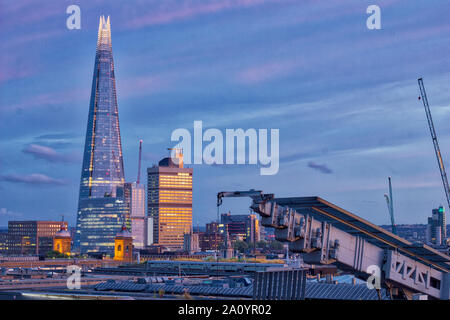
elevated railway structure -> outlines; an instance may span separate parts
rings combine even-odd
[[[210,262],[188,261],[156,261],[146,261],[145,263],[137,265],[126,265],[115,268],[98,268],[94,269],[94,273],[101,274],[128,275],[144,276],[155,275],[178,275],[182,276],[189,275],[218,275],[222,276],[229,275],[237,275],[252,274],[259,271],[264,271],[270,268],[278,267],[282,267],[282,264],[272,263],[253,263],[249,260],[247,263],[233,262]]]
[[[11,261],[7,260],[2,260],[2,257],[0,257],[0,268],[15,268],[19,267],[24,268],[33,268],[38,267],[43,268],[66,267],[70,265],[77,265],[81,267],[89,267],[94,268],[94,267],[117,266],[122,264],[124,262],[110,259],[99,260],[97,259],[59,259],[37,260],[15,260]]]
[[[273,194],[265,194],[261,191],[250,190],[250,191],[220,192],[217,197],[217,206],[221,206],[223,197],[250,197],[253,201],[250,208],[261,216],[261,224],[266,227],[274,228],[275,238],[279,241],[288,242],[290,251],[301,253],[305,263],[312,264],[334,264],[341,269],[351,272],[359,278],[370,281],[377,290],[381,287],[388,289],[391,296],[402,293],[407,298],[411,300],[414,294],[424,294],[436,299],[450,299],[450,257],[422,243],[413,243],[381,228],[360,217],[341,208],[319,197],[305,197],[275,198]]]

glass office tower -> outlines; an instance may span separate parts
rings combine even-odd
[[[74,243],[74,250],[81,253],[102,252],[109,254],[114,254],[114,237],[121,229],[123,222],[129,224],[129,200],[125,197],[124,182],[124,173],[116,91],[113,57],[111,43],[110,19],[102,16],[99,25],[97,46],[87,127],[83,162],[82,167],[77,218],[77,225]]]

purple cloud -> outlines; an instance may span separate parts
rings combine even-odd
[[[52,148],[40,145],[34,144],[29,144],[21,151],[24,153],[33,155],[37,159],[42,159],[46,160],[50,162],[60,162],[69,163],[78,161],[78,157],[71,155],[67,155],[61,154]]]
[[[288,74],[293,71],[299,66],[298,62],[276,61],[257,66],[248,68],[240,72],[238,76],[239,81],[248,84],[254,83],[258,83],[271,80],[282,76]]]
[[[166,24],[175,21],[189,19],[201,15],[218,13],[227,10],[250,7],[264,4],[277,2],[278,3],[287,1],[273,0],[215,0],[213,1],[205,1],[199,2],[185,1],[181,3],[178,1],[166,1],[162,7],[162,10],[154,10],[154,8],[148,13],[129,21],[128,26],[132,28],[139,28],[154,25]]]
[[[318,171],[325,174],[330,174],[334,172],[329,168],[328,168],[326,164],[317,164],[311,161],[309,162],[308,163],[308,167]]]
[[[35,174],[26,175],[10,174],[4,175],[0,175],[0,181],[15,183],[22,183],[32,185],[66,185],[67,181],[60,179],[53,178],[43,174],[33,173]]]

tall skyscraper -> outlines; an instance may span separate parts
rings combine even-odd
[[[114,251],[114,238],[125,221],[129,226],[129,201],[125,199],[124,184],[124,173],[115,80],[113,56],[112,52],[111,39],[110,19],[101,16],[99,25],[97,46],[86,135],[85,145],[80,184],[79,202],[77,216],[77,228],[74,243],[74,250],[82,253],[95,252],[102,252],[113,255]]]
[[[147,207],[149,220],[153,222],[153,244],[163,246],[172,250],[182,250],[183,246],[184,234],[189,233],[192,227],[192,180],[193,168],[183,168],[182,154],[178,153],[178,164],[175,164],[170,157],[162,159],[158,165],[147,169],[148,180],[147,193],[148,204]]]

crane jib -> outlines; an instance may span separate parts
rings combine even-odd
[[[447,203],[450,209],[450,190],[445,169],[440,150],[435,130],[427,97],[422,77],[418,79],[419,87],[420,91],[426,114],[431,135],[436,155],[444,188],[447,200]]]

